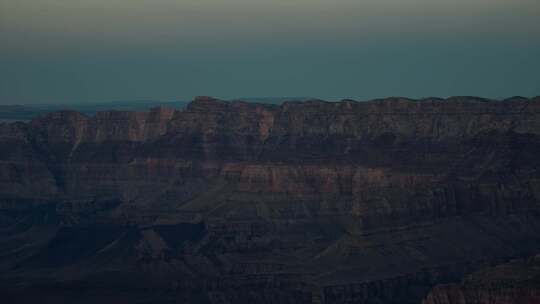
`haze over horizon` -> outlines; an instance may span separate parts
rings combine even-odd
[[[415,98],[430,96],[474,95],[491,98],[501,98],[517,95],[532,97],[540,94],[540,2],[535,0],[459,0],[453,1],[431,0],[338,0],[334,1],[192,0],[187,1],[159,0],[107,0],[79,1],[43,0],[0,0],[0,104],[87,102],[114,100],[188,100],[197,95],[208,95],[226,99],[248,96],[309,96],[332,100],[345,98],[366,99],[389,96],[405,96]]]

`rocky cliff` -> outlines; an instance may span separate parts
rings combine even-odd
[[[364,102],[351,101],[331,102],[316,100],[275,105],[220,101],[209,97],[198,97],[183,110],[157,108],[147,112],[101,112],[92,117],[73,112],[56,112],[25,123],[0,124],[0,248],[4,286],[17,282],[17,278],[31,276],[27,288],[74,290],[83,286],[100,295],[116,284],[132,293],[145,293],[143,286],[154,286],[166,294],[160,301],[181,295],[190,302],[231,303],[418,303],[433,285],[460,280],[464,275],[489,264],[540,251],[540,98],[514,98],[498,101],[469,97],[414,100],[394,98]],[[116,279],[102,286],[100,280],[117,275]]]
[[[434,288],[422,303],[425,304],[465,304],[469,303],[482,304],[531,304],[540,303],[540,257],[536,256],[527,260],[516,260],[509,263],[485,269],[474,273],[468,276],[459,284],[451,284],[438,286]]]

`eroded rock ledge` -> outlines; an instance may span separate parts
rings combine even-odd
[[[470,303],[481,304],[529,304],[540,303],[540,255],[526,260],[516,260],[509,263],[485,269],[467,276],[460,284],[451,284],[438,286],[434,288],[422,303],[425,304],[466,304]]]

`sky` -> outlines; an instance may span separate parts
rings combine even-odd
[[[540,94],[540,1],[536,0],[0,0],[0,104],[61,103],[83,103],[119,100],[188,100],[198,95],[208,95],[226,99],[249,97],[307,96],[331,100],[350,98],[362,100],[390,96],[420,97],[467,95],[501,98],[517,95],[533,97]]]

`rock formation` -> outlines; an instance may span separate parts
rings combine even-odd
[[[460,284],[452,284],[437,286],[427,297],[422,304],[465,304],[469,303],[488,304],[505,304],[540,303],[540,256],[535,257],[527,260],[516,260],[509,263],[485,269],[470,275]]]
[[[419,303],[434,285],[460,281],[466,274],[492,264],[540,252],[540,98],[514,98],[498,101],[469,97],[414,100],[394,98],[364,102],[351,101],[329,102],[314,100],[276,105],[221,101],[208,97],[198,97],[183,110],[157,108],[147,112],[101,112],[92,117],[69,111],[51,113],[27,123],[0,124],[0,290],[22,301],[35,301],[27,291],[42,290],[46,300],[74,300],[73,295],[83,289],[92,299],[106,302],[107,294],[129,302],[139,296],[150,302],[240,303]]]

